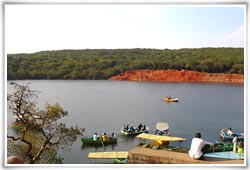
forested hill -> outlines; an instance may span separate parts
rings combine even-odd
[[[157,49],[96,49],[74,50],[45,51],[28,54],[7,54],[7,76],[8,80],[19,79],[107,79],[111,77],[122,73],[128,70],[148,69],[153,70],[159,70],[172,69],[179,70],[183,69],[211,73],[229,73],[244,74],[244,48],[200,48],[198,49],[161,50]]]

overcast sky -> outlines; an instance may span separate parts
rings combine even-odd
[[[170,49],[189,48],[212,47],[244,47],[245,15],[245,5],[228,5],[224,6],[216,5],[200,5],[196,6],[192,5],[169,5],[165,4],[135,5],[117,5],[107,5],[95,4],[89,5],[85,4],[79,5],[53,5],[49,4],[45,5],[29,4],[5,4],[5,51],[7,54],[14,53],[28,53],[49,50],[74,49],[92,49],[105,48],[109,49],[126,48],[143,48]]]

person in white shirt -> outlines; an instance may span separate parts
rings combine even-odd
[[[190,157],[197,160],[201,160],[205,158],[204,155],[208,150],[209,146],[209,145],[214,146],[214,144],[210,142],[204,141],[205,140],[201,139],[201,135],[200,133],[196,133],[195,138],[192,139],[191,148],[190,146],[189,155]]]
[[[93,140],[96,141],[97,141],[98,137],[97,133],[95,133],[93,137]]]
[[[237,152],[237,136],[235,136],[232,141],[233,145],[234,143],[233,147],[233,151],[236,152]]]
[[[113,131],[111,137],[114,138],[116,138],[116,136],[114,132]]]
[[[227,132],[227,135],[231,136],[232,134],[233,136],[232,128],[229,128]]]

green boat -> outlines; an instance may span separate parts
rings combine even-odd
[[[208,151],[209,153],[214,152],[222,152],[229,151],[233,151],[233,143],[215,143],[213,148],[213,146],[210,146]]]
[[[104,146],[112,144],[116,144],[117,142],[117,138],[113,138],[109,137],[107,141],[102,141],[101,138],[98,138],[96,142],[95,140],[94,142],[93,137],[84,137],[86,138],[82,138],[81,140],[83,144],[83,145],[87,145],[100,146]]]

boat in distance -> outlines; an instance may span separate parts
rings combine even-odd
[[[162,99],[166,102],[178,102],[178,98],[169,96],[165,97]]]

